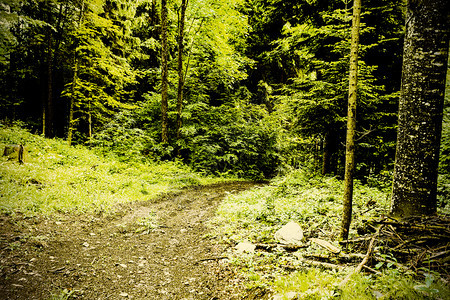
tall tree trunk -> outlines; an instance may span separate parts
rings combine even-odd
[[[350,68],[349,77],[348,111],[347,122],[346,154],[344,186],[343,212],[340,238],[344,240],[348,238],[349,230],[351,222],[352,212],[353,182],[353,177],[355,161],[354,157],[355,143],[356,114],[357,98],[358,57],[359,39],[360,24],[361,4],[361,0],[354,0],[353,7],[353,14],[351,38]]]
[[[186,9],[188,4],[188,0],[182,0],[181,5],[180,11],[178,19],[178,41],[177,39],[178,47],[178,80],[177,103],[177,121],[176,132],[177,140],[180,140],[181,134],[180,134],[182,123],[181,116],[183,104],[183,99],[184,77],[183,62],[184,38],[185,16]]]
[[[46,114],[45,119],[45,131],[44,135],[47,137],[53,137],[54,128],[53,127],[54,106],[53,105],[53,63],[52,34],[51,29],[48,29],[48,33],[47,66],[47,100],[45,114]]]
[[[151,21],[150,23],[152,27],[153,29],[155,25],[156,26],[158,20],[156,4],[157,0],[152,0],[151,11]]]
[[[75,46],[74,57],[74,71],[71,89],[71,96],[69,100],[70,101],[69,106],[68,126],[67,141],[70,147],[72,141],[74,129],[74,113],[76,97],[75,95],[78,75],[78,60],[77,51]],[[78,30],[82,25],[85,5],[84,0],[81,2],[81,6],[80,13],[77,28]],[[76,45],[77,46],[78,42]]]
[[[407,8],[406,29],[404,48],[401,93],[399,107],[396,157],[393,184],[391,214],[397,217],[406,217],[414,215],[428,215],[436,212],[436,197],[440,141],[442,129],[443,108],[449,45],[449,22],[448,18],[449,6],[449,0],[431,0],[425,1],[409,0]]]
[[[74,128],[74,108],[76,99],[75,94],[77,81],[78,69],[78,63],[76,58],[75,57],[75,62],[74,71],[71,90],[71,96],[69,100],[69,107],[68,126],[67,141],[69,146],[71,145],[73,136]]]
[[[168,61],[168,54],[167,31],[167,4],[166,0],[161,0],[161,56],[161,81],[162,79],[161,88],[161,102],[162,124],[162,143],[168,143]]]

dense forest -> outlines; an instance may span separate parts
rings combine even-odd
[[[143,0],[132,2],[123,0],[69,1],[26,1],[8,0],[1,7],[0,119],[6,124],[20,122],[34,133],[65,139],[70,145],[82,144],[117,154],[122,160],[179,160],[199,171],[217,175],[227,174],[254,179],[270,178],[299,167],[308,167],[315,173],[343,178],[345,170],[347,103],[349,85],[350,51],[353,3],[347,0],[269,1],[250,0],[166,1]],[[403,51],[416,51],[413,44],[404,48],[406,2],[400,1],[364,1],[358,26],[357,71],[357,112],[354,117],[354,178],[374,186],[389,185],[393,174],[397,135],[397,122],[415,115],[413,106],[398,115],[402,72]],[[438,149],[441,137],[439,200],[448,197],[449,152],[448,113],[445,109],[443,129],[429,145]],[[437,97],[437,112],[430,120],[438,120],[433,126],[441,127],[443,95]],[[416,149],[416,156],[428,157],[427,151],[434,152],[423,145]],[[444,49],[436,48],[434,53],[448,53],[448,34],[444,32]],[[435,178],[437,159],[428,169],[433,170],[426,177]],[[425,65],[434,65],[434,61],[423,61],[415,73],[422,71]],[[403,126],[412,128],[421,124],[419,119]],[[399,162],[412,166],[417,162],[403,160],[399,154]],[[399,139],[416,134],[402,130]],[[424,35],[432,43],[443,39]],[[433,88],[443,94],[444,83]],[[401,149],[413,149],[406,141]],[[426,185],[435,185],[436,179],[432,179]],[[412,173],[403,168],[401,174]],[[447,57],[440,64],[447,65]]]
[[[107,147],[127,159],[130,153],[154,159],[180,159],[199,170],[215,173],[230,173],[252,178],[270,177],[285,169],[307,163],[314,164],[316,172],[344,176],[345,128],[350,47],[351,7],[350,1],[203,1],[167,1],[167,137],[163,143],[161,114],[162,24],[161,4],[156,1],[6,1],[2,7],[1,120],[20,120],[35,132],[66,139],[71,143]],[[392,170],[395,148],[398,99],[401,75],[404,23],[404,5],[402,1],[365,1],[361,18],[357,131],[356,177],[366,181]]]
[[[309,226],[317,218],[326,225],[320,234],[309,232],[311,241],[319,236],[331,240],[347,241],[355,236],[357,226],[363,235],[377,226],[363,220],[363,208],[368,219],[390,214],[372,234],[366,258],[371,256],[377,236],[396,237],[403,241],[392,248],[402,250],[413,240],[406,241],[384,228],[406,225],[393,219],[418,215],[443,216],[444,224],[414,219],[412,224],[428,225],[443,232],[427,258],[448,258],[448,241],[442,244],[442,236],[449,234],[448,223],[450,188],[450,155],[449,4],[444,0],[294,0],[2,0],[0,6],[0,145],[20,151],[19,162],[25,149],[34,157],[34,163],[18,169],[4,161],[1,174],[0,212],[6,216],[16,211],[49,214],[73,209],[85,212],[107,211],[116,203],[137,201],[143,196],[167,192],[167,186],[183,187],[232,179],[271,180],[271,185],[245,195],[226,199],[220,206],[215,220],[220,236],[232,245],[242,241],[244,235],[269,254],[254,264],[261,266],[278,255],[284,260],[286,254],[272,253],[271,233],[292,219]],[[376,275],[383,264],[402,269],[396,260],[377,248],[379,268],[368,270]],[[443,259],[434,270],[448,276],[448,261]],[[420,256],[418,248],[413,265],[417,274],[425,255]],[[341,228],[329,220],[340,214],[343,218]],[[147,233],[158,227],[153,219],[148,219]],[[350,227],[353,206],[361,210],[353,214],[356,224]],[[412,257],[411,247],[397,255]],[[336,198],[344,198],[342,207],[334,204]],[[432,292],[431,282],[422,296]],[[329,266],[321,257],[320,266]],[[328,190],[326,197],[317,190]],[[428,281],[430,273],[421,272]],[[333,245],[324,247],[333,253]],[[50,154],[52,146],[58,154]]]
[[[161,122],[161,91],[162,47],[161,4],[155,1],[6,1],[2,6],[1,83],[1,120],[21,120],[35,132],[66,139],[72,144],[87,143],[92,146],[108,147],[125,158],[131,153],[154,159],[180,159],[199,170],[215,173],[231,173],[246,177],[270,177],[287,168],[311,162],[317,172],[342,176],[344,168],[345,128],[350,47],[351,1],[239,1],[167,1],[167,95],[166,122]],[[356,177],[366,181],[392,170],[395,150],[398,101],[401,77],[405,5],[400,1],[365,1],[361,15],[356,152]],[[162,123],[167,123],[167,138],[161,137]],[[443,141],[443,153],[447,153],[447,141]],[[448,168],[444,154],[442,169]]]

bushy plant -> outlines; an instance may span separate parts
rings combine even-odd
[[[144,159],[149,157],[149,149],[152,149],[156,143],[152,137],[143,130],[136,127],[137,120],[130,110],[123,110],[114,117],[114,119],[105,126],[102,131],[96,133],[90,141],[90,145],[106,153],[115,153],[119,159],[126,161]]]
[[[262,107],[248,105],[240,102],[226,104],[216,107],[204,104],[200,105],[196,104],[188,107],[185,115],[189,116],[182,131],[182,139],[178,142],[183,157],[187,163],[197,170],[215,174],[231,173],[240,177],[256,179],[260,179],[273,176],[276,172],[279,162],[279,158],[276,147],[276,133],[264,122],[264,118],[267,113]]]

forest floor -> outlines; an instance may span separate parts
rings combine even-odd
[[[108,216],[90,215],[60,215],[49,217],[0,216],[0,299],[240,299],[244,298],[245,289],[234,267],[222,256],[227,246],[209,238],[206,223],[213,215],[221,200],[229,193],[236,193],[254,187],[254,182],[234,182],[189,188],[177,193],[167,194],[151,201],[122,204],[116,213]]]

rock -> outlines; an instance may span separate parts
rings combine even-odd
[[[285,244],[300,244],[303,238],[303,231],[299,225],[295,222],[291,221],[278,230],[275,234],[274,238],[280,242],[280,243]]]
[[[242,242],[237,245],[236,244],[236,249],[237,253],[241,254],[246,252],[249,253],[254,253],[256,246],[253,244],[247,241],[243,242]]]

